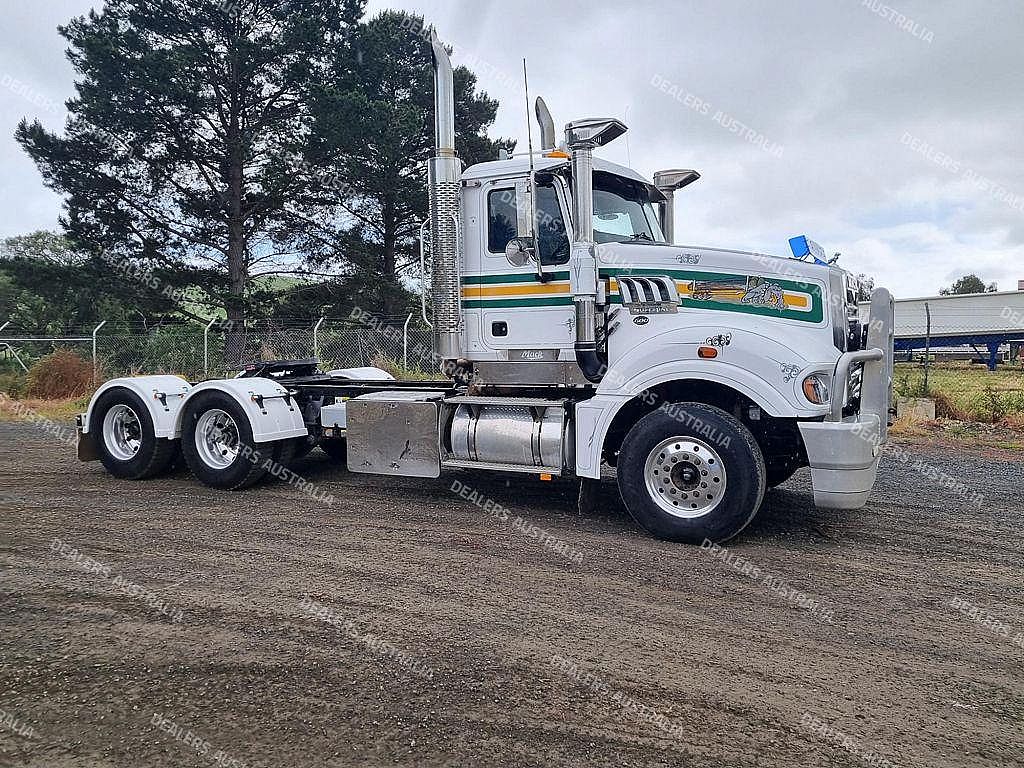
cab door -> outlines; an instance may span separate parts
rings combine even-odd
[[[513,266],[505,256],[505,247],[512,238],[530,231],[529,197],[525,192],[525,179],[498,180],[486,184],[483,191],[482,269],[480,274],[463,276],[463,299],[466,310],[476,310],[481,341],[486,349],[499,352],[498,358],[513,361],[558,361],[560,349],[572,349],[574,337],[573,321],[574,317],[568,269],[570,235],[566,223],[569,219],[565,185],[560,178],[551,177],[546,182],[536,184],[537,244],[546,278],[543,282],[538,278],[536,262],[532,260],[523,266]]]

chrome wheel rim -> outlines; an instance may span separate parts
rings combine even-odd
[[[218,470],[226,469],[234,463],[240,453],[240,444],[237,424],[231,415],[221,409],[212,409],[205,412],[199,417],[196,427],[194,439],[198,456],[208,467]]]
[[[110,408],[105,415],[103,423],[103,438],[106,448],[113,457],[120,461],[128,461],[134,458],[141,448],[142,440],[142,427],[140,419],[134,410],[125,404],[118,404]]]
[[[726,471],[720,456],[707,442],[691,437],[674,437],[661,442],[651,451],[646,461],[644,472],[646,488],[654,502],[664,511],[674,516],[688,519],[699,518],[712,512],[724,498],[727,481]]]

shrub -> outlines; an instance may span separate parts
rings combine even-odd
[[[923,375],[916,376],[912,379],[908,373],[904,372],[894,377],[893,388],[894,395],[901,397],[917,398],[928,396],[928,391],[924,385]]]
[[[935,412],[937,418],[944,418],[952,420],[964,420],[967,416],[947,395],[941,392],[933,392],[930,397],[935,401]]]
[[[36,362],[28,372],[25,393],[28,397],[44,399],[60,399],[83,396],[93,389],[93,371],[91,363],[83,359],[71,350],[58,350]]]
[[[990,423],[998,423],[1006,416],[1011,409],[1010,394],[999,391],[990,383],[986,383],[983,390],[979,392],[973,397],[971,405],[972,416],[978,420]]]
[[[26,377],[21,368],[0,368],[0,393],[4,393],[13,398],[17,399],[23,394],[26,382]]]

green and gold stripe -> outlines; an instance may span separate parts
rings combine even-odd
[[[609,298],[612,303],[621,303],[617,280],[618,276],[637,276],[652,275],[667,276],[675,280],[682,306],[797,320],[812,323],[820,323],[824,316],[821,288],[814,284],[760,276],[688,270],[644,269],[631,268],[617,269],[600,269],[600,278],[608,280]],[[568,270],[549,273],[551,280],[543,284],[531,273],[468,275],[462,278],[462,306],[467,309],[494,308],[571,306],[572,298]],[[743,301],[748,292],[763,284],[780,289],[785,308]]]

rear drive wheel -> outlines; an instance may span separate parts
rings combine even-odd
[[[90,431],[96,433],[96,442],[101,462],[108,472],[119,478],[135,480],[153,477],[166,472],[175,460],[178,450],[178,441],[156,437],[153,422],[148,409],[139,396],[129,390],[120,387],[108,390],[98,399],[90,417]]]
[[[261,480],[274,461],[275,443],[255,443],[248,418],[241,406],[229,395],[222,392],[209,391],[198,394],[186,403],[182,424],[182,451],[189,469],[203,484],[216,488],[235,490],[246,488]]]
[[[722,542],[738,534],[756,514],[765,494],[766,472],[762,454],[752,434],[735,418],[721,409],[699,403],[679,403],[669,410],[658,410],[642,418],[627,434],[621,448],[617,465],[618,482],[623,501],[631,515],[641,526],[659,538],[695,544],[708,540]]]

